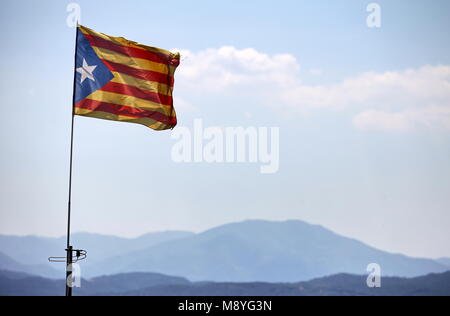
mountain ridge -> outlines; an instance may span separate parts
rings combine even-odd
[[[0,252],[0,270],[7,270],[17,272],[21,272],[28,271],[28,273],[43,276],[49,278],[57,278],[58,274],[58,271],[51,268],[50,266],[46,265],[33,264],[29,265],[20,263],[16,261],[8,256]]]
[[[56,256],[65,256],[66,237],[51,238],[47,237],[0,235],[0,252],[16,262],[17,268],[14,270],[25,272],[29,270],[22,268],[26,266],[36,266],[40,265],[59,272],[53,276],[55,278],[62,273],[64,273],[65,268],[64,264],[50,264],[47,257]],[[110,235],[106,235],[87,233],[76,233],[71,236],[72,243],[79,249],[86,249],[88,252],[88,257],[91,263],[95,264],[106,257],[110,257],[118,255],[123,255],[131,251],[136,251],[158,243],[179,238],[184,238],[193,234],[189,232],[175,231],[164,231],[166,232],[151,233],[145,234],[136,238],[124,238]],[[52,277],[49,273],[37,273],[37,275],[47,277]]]
[[[297,282],[339,273],[364,274],[369,263],[380,263],[384,275],[408,277],[447,271],[450,267],[441,262],[428,259],[416,258],[386,252],[367,245],[355,239],[342,236],[320,225],[312,225],[302,221],[294,220],[278,222],[259,220],[248,220],[243,222],[225,224],[198,234],[186,232],[172,232],[152,233],[129,239],[113,236],[84,233],[73,234],[72,239],[77,248],[86,249],[88,253],[88,260],[81,262],[83,275],[89,278],[107,275],[136,272],[149,272],[182,276],[194,281],[209,280],[217,282]],[[28,259],[30,254],[35,261],[38,255],[41,261],[32,263],[47,264],[47,255],[65,255],[62,251],[65,241],[64,237],[54,239],[34,237],[10,237],[0,236],[0,251],[20,263]],[[62,274],[65,268],[63,264],[54,266]]]
[[[74,288],[74,296],[208,296],[245,297],[296,296],[450,296],[450,272],[439,274],[431,274],[414,278],[382,277],[382,288],[368,288],[366,282],[367,276],[339,274],[297,283],[267,283],[263,282],[243,283],[191,282],[183,278],[151,273],[137,273],[116,275],[81,281],[81,288]],[[0,270],[0,296],[64,296],[64,280],[52,280],[21,273]]]
[[[444,265],[449,267],[450,269],[450,258],[440,258],[436,260],[438,262]]]
[[[301,221],[274,222],[253,220],[224,225],[187,238],[171,241],[128,254],[130,258],[109,258],[107,268],[102,271],[106,274],[133,271],[147,272],[152,271],[172,275],[182,275],[194,281],[209,280],[220,282],[250,282],[254,281],[275,282],[295,282],[338,273],[363,274],[369,263],[379,263],[387,275],[410,277],[433,272],[444,272],[449,268],[430,259],[413,258],[398,254],[391,254],[366,245],[358,240],[341,236],[318,225],[311,225]],[[96,275],[101,272],[92,267],[91,274]]]

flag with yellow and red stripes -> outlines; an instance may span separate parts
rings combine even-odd
[[[176,126],[177,120],[173,104],[174,73],[180,62],[180,54],[153,47],[147,46],[118,37],[112,37],[79,25],[77,32],[74,105],[74,114],[102,119],[135,123],[144,125],[155,130],[163,130],[170,129]]]

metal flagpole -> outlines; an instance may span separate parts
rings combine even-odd
[[[66,263],[66,296],[70,297],[72,296],[73,276],[73,264],[79,261],[86,259],[88,253],[84,250],[73,249],[71,245],[71,217],[72,187],[73,165],[74,132],[75,114],[76,92],[76,69],[77,61],[78,39],[79,35],[78,30],[78,23],[77,28],[75,52],[75,63],[73,87],[72,113],[71,122],[70,158],[69,181],[68,204],[68,213],[67,234],[66,257],[50,257],[49,260],[51,262]],[[73,258],[75,253],[75,259]]]
[[[71,129],[70,155],[69,187],[68,204],[68,214],[67,237],[67,246],[66,250],[67,254],[66,269],[66,296],[72,296],[72,285],[69,280],[72,276],[73,252],[73,248],[70,244],[71,226],[71,213],[72,191],[73,160],[74,135],[74,131],[75,113],[74,113],[76,85],[76,70],[77,61],[78,39],[78,24],[77,22],[76,33],[76,43],[75,48],[74,67],[73,93],[72,106]]]

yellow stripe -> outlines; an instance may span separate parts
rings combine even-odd
[[[128,46],[144,50],[163,54],[171,58],[179,58],[181,54],[177,53],[172,53],[169,51],[162,49],[145,45],[132,41],[126,39],[122,37],[117,37],[109,36],[105,34],[98,32],[83,26],[79,26],[83,33],[88,34],[99,37],[112,42],[116,44],[121,45]]]
[[[112,72],[114,76],[112,82],[119,83],[132,86],[140,89],[147,90],[161,94],[165,95],[172,96],[173,89],[167,85],[161,83],[143,80],[125,74],[114,72]]]
[[[77,115],[107,120],[125,122],[139,124],[146,126],[155,130],[165,130],[170,129],[173,127],[149,118],[136,118],[108,113],[99,111],[93,111],[85,109],[75,108],[75,114]]]
[[[86,98],[88,99],[96,101],[109,103],[131,107],[139,109],[146,110],[154,111],[170,116],[172,112],[172,107],[159,104],[138,98],[126,95],[119,94],[98,90],[93,93]]]
[[[136,69],[140,69],[158,72],[166,75],[170,73],[172,75],[175,71],[174,67],[170,67],[164,64],[153,62],[149,60],[123,55],[122,54],[105,49],[93,46],[94,50],[100,58],[109,61],[116,63],[122,64]]]

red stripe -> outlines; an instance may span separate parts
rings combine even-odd
[[[160,104],[166,106],[173,106],[173,102],[172,97],[154,92],[147,90],[140,89],[135,87],[123,84],[112,82],[110,82],[100,89],[102,91],[120,94],[131,96],[152,102]]]
[[[94,46],[101,48],[110,50],[124,55],[149,60],[155,62],[174,66],[178,66],[179,60],[175,58],[175,59],[163,54],[146,50],[141,49],[129,46],[119,45],[111,41],[95,36],[88,34],[84,34],[93,47]]]
[[[113,71],[129,75],[142,80],[151,81],[160,83],[165,84],[173,88],[174,81],[173,77],[169,75],[164,74],[157,72],[130,67],[122,64],[116,63],[102,59],[106,66],[112,71]]]
[[[75,105],[76,108],[85,109],[93,111],[97,111],[109,113],[115,115],[121,115],[130,117],[135,118],[149,118],[169,126],[175,126],[177,121],[175,117],[170,118],[163,114],[158,112],[139,109],[131,107],[120,105],[97,101],[88,99],[84,99]]]

